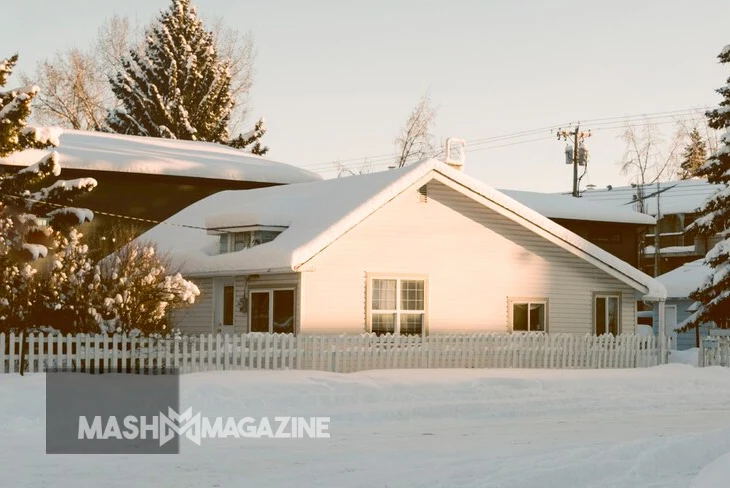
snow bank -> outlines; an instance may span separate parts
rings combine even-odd
[[[730,452],[718,458],[704,468],[697,477],[691,483],[690,488],[718,488],[730,485]]]
[[[59,146],[53,149],[59,153],[62,167],[94,171],[107,171],[131,173],[173,175],[177,176],[286,184],[319,180],[319,175],[291,165],[277,162],[220,144],[123,135],[106,133],[65,130],[58,139]],[[50,151],[31,149],[0,158],[0,164],[27,166],[38,161]],[[46,131],[41,134],[50,137],[54,132]]]
[[[207,416],[259,417],[280,415],[329,416],[331,439],[206,439],[199,448],[183,438],[180,455],[158,456],[124,455],[106,456],[44,455],[44,375],[0,375],[0,427],[3,431],[0,454],[3,487],[112,488],[151,488],[161,486],[198,486],[280,488],[293,486],[350,487],[582,488],[639,487],[687,488],[694,479],[694,488],[727,486],[727,478],[718,478],[728,460],[714,461],[730,451],[730,419],[726,413],[730,398],[730,369],[670,365],[642,370],[569,371],[565,370],[410,370],[371,371],[347,375],[300,371],[250,371],[189,374],[181,378],[182,407],[189,406]]]
[[[693,348],[685,350],[674,350],[670,351],[669,362],[676,364],[683,364],[698,367],[698,360],[699,348]]]

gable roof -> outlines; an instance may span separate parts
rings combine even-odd
[[[23,166],[35,163],[52,150],[58,151],[62,168],[96,171],[179,176],[199,178],[286,184],[321,180],[321,176],[297,167],[272,160],[220,144],[206,142],[178,140],[72,130],[65,130],[61,133],[58,147],[43,150],[31,149],[15,153],[5,158],[0,158],[0,164]]]
[[[607,205],[599,201],[573,197],[572,195],[543,193],[513,190],[500,190],[501,192],[543,215],[552,219],[577,220],[603,222],[627,223],[641,225],[656,225],[656,219],[652,216],[634,211],[631,206],[618,206],[611,204]]]
[[[689,298],[690,293],[699,288],[712,274],[712,269],[704,263],[704,259],[700,259],[685,264],[673,270],[659,276],[655,279],[662,283],[666,289],[668,298]]]
[[[171,251],[188,275],[211,275],[283,271],[295,271],[345,233],[408,188],[436,179],[466,194],[578,256],[588,261],[643,293],[646,300],[661,299],[666,295],[663,286],[650,277],[506,195],[436,160],[429,160],[403,168],[377,173],[316,182],[249,190],[223,191],[193,204],[141,236],[138,240],[155,242],[164,251]],[[218,237],[208,234],[205,230],[180,227],[185,225],[216,229],[257,225],[288,227],[274,241],[238,252],[217,254]],[[220,209],[241,209],[222,213]]]
[[[698,212],[709,197],[725,186],[720,184],[710,184],[707,180],[695,178],[687,180],[660,182],[657,189],[657,184],[646,185],[643,190],[645,210],[649,215],[657,215],[657,204],[663,215]],[[582,193],[582,198],[593,203],[599,203],[608,207],[619,208],[634,208],[634,199],[638,189],[630,186],[621,187],[614,187],[610,190],[606,189],[600,189],[588,190]]]

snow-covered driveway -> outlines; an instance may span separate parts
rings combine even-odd
[[[181,455],[96,456],[44,455],[44,376],[0,375],[0,486],[58,488],[113,487],[387,487],[667,487],[710,486],[728,464],[720,459],[693,482],[703,468],[730,451],[730,369],[711,368],[699,369],[677,364],[641,370],[566,371],[528,370],[420,370],[376,371],[345,375],[298,371],[219,372],[183,376],[182,407],[190,406],[208,416],[271,417],[279,415],[331,417],[329,439],[205,439],[201,448],[183,439]]]

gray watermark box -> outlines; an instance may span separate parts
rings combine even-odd
[[[179,411],[180,391],[178,374],[148,375],[107,373],[103,374],[88,374],[76,372],[52,371],[46,372],[46,454],[179,454],[179,436],[165,436],[164,416],[171,410]]]

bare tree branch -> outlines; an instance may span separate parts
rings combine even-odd
[[[436,110],[431,105],[430,97],[427,92],[421,98],[417,105],[413,109],[401,133],[395,140],[396,148],[396,154],[395,167],[403,167],[410,161],[417,158],[422,158],[433,155],[434,151],[434,138],[431,132],[435,123]]]

